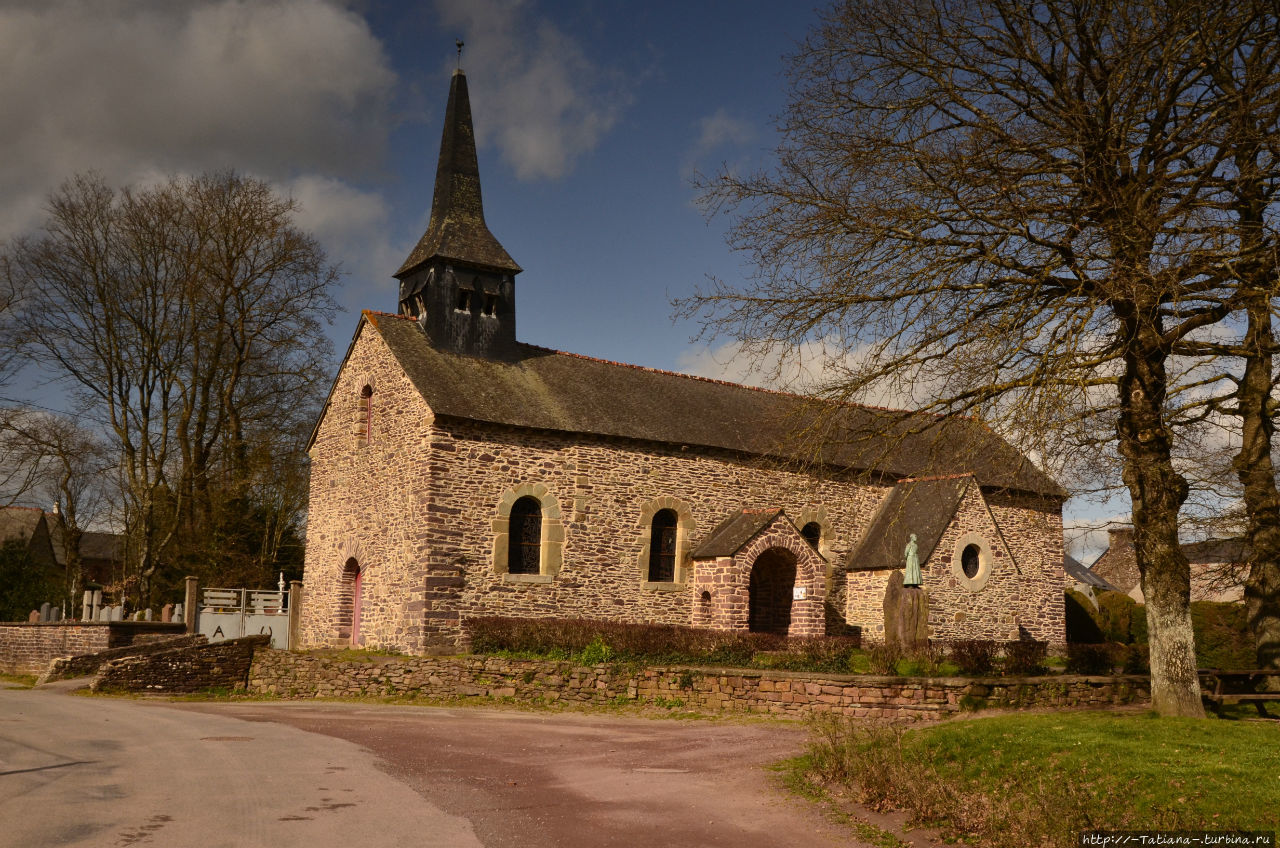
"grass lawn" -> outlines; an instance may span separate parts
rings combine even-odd
[[[866,804],[910,810],[920,824],[931,824],[982,846],[1075,845],[1075,834],[1082,829],[1280,829],[1280,721],[1166,719],[1153,716],[1074,712],[1051,714],[1011,714],[952,721],[926,728],[866,730],[848,722],[819,722],[809,761],[810,774],[835,789],[845,789]]]

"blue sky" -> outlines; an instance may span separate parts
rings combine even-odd
[[[455,35],[467,41],[463,56],[477,128],[486,214],[491,229],[525,271],[517,280],[519,333],[523,341],[660,368],[687,368],[693,326],[672,321],[671,297],[687,294],[710,273],[734,280],[748,271],[725,246],[721,221],[709,222],[696,206],[692,175],[732,162],[736,168],[765,165],[773,138],[770,119],[784,104],[783,58],[814,20],[806,5],[773,2],[629,3],[525,3],[514,12],[525,58],[509,69],[488,61],[493,39],[505,44],[505,35],[465,16],[405,12],[402,3],[374,3],[367,18],[386,46],[407,108],[418,113],[394,130],[389,141],[387,195],[395,211],[396,239],[407,249],[424,228]],[[518,125],[504,137],[508,73],[563,59],[574,104],[564,109],[556,136],[547,130],[550,116],[530,117],[553,142],[530,151],[522,147]],[[366,306],[394,309],[394,294],[382,269],[381,288],[361,286]],[[553,84],[541,91],[551,102],[567,93]]]
[[[299,224],[317,236],[346,273],[338,299],[347,310],[330,331],[339,355],[345,349],[360,309],[396,309],[395,271],[425,228],[449,80],[461,37],[476,127],[486,216],[491,230],[525,271],[517,279],[518,336],[524,341],[591,356],[730,379],[752,380],[728,348],[690,343],[698,327],[674,320],[671,299],[689,294],[709,276],[741,281],[751,269],[724,244],[724,219],[707,220],[695,204],[694,174],[768,167],[775,138],[772,119],[785,105],[784,58],[817,20],[810,3],[748,0],[590,2],[586,0],[200,0],[8,0],[0,12],[0,195],[0,241],[39,226],[44,199],[67,177],[93,168],[117,186],[228,167],[268,180],[300,203]]]

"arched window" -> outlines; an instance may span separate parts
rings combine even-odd
[[[817,521],[811,521],[803,526],[801,530],[801,534],[815,550],[820,550],[821,535],[822,527]]]
[[[648,580],[652,582],[672,582],[675,578],[676,548],[678,517],[673,509],[661,509],[654,515],[651,526],[648,571]]]
[[[538,500],[528,495],[520,498],[512,505],[509,520],[509,540],[507,569],[509,574],[540,574],[542,522],[542,507]]]

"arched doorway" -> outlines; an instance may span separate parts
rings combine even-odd
[[[788,634],[791,623],[793,592],[796,576],[796,557],[791,551],[781,548],[773,548],[759,555],[752,568],[749,583],[749,602],[748,629],[752,632],[776,633],[784,636]]]
[[[360,644],[360,632],[362,597],[362,571],[356,559],[352,557],[345,562],[340,579],[336,626],[338,643]]]

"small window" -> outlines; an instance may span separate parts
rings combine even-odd
[[[539,501],[532,497],[526,496],[518,499],[512,506],[509,519],[508,574],[540,574],[542,509]]]
[[[483,302],[482,314],[487,317],[496,317],[498,297],[494,294],[485,294]]]
[[[457,311],[469,312],[471,309],[471,302],[472,292],[467,289],[458,289],[455,307]]]
[[[815,550],[819,550],[821,539],[821,525],[816,522],[809,522],[802,527],[801,534],[806,540]]]
[[[977,544],[969,544],[963,550],[961,554],[961,564],[962,570],[966,577],[972,579],[976,577],[980,569],[981,551]]]
[[[662,509],[655,514],[651,526],[648,578],[649,582],[673,582],[675,577],[676,546],[678,518],[676,512],[670,509]]]
[[[357,436],[362,444],[367,444],[371,441],[373,412],[372,411],[372,402],[373,390],[371,385],[365,384],[361,391],[359,403],[359,420],[357,430]]]

